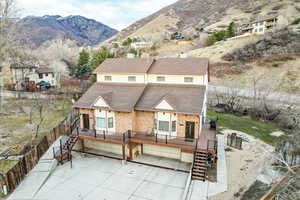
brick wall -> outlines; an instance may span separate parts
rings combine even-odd
[[[198,138],[199,134],[199,130],[200,120],[199,116],[195,115],[178,114],[177,115],[177,135],[180,137],[185,137],[186,120],[187,121],[195,122],[195,138]]]
[[[132,130],[134,125],[135,112],[128,113],[126,112],[115,112],[116,128],[116,132],[121,133],[123,133],[129,130]]]
[[[133,130],[136,131],[146,132],[150,132],[154,127],[154,112],[138,111],[136,111],[135,114],[135,126]]]

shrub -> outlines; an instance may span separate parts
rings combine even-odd
[[[215,32],[209,37],[208,38],[206,42],[206,46],[210,46],[217,42],[217,41],[221,41],[231,37],[235,37],[236,27],[234,23],[235,22],[231,22],[227,29],[220,30]]]
[[[292,25],[296,25],[300,23],[300,18],[295,19],[292,23]]]

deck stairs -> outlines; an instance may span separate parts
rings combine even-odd
[[[192,180],[199,180],[204,182],[206,178],[207,170],[207,164],[208,152],[203,150],[198,150],[194,152],[194,158],[192,172]]]
[[[58,161],[60,164],[64,164],[66,162],[71,160],[71,152],[73,148],[78,140],[79,137],[76,135],[72,135],[68,137],[68,138],[60,148],[55,152],[55,156],[54,156]]]

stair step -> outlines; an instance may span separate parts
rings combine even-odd
[[[197,163],[197,162],[193,164],[196,166],[201,166],[206,167],[206,163]]]
[[[194,169],[200,170],[199,169],[203,170],[207,170],[207,167],[199,166],[194,166]]]
[[[205,176],[206,172],[204,171],[198,172],[194,172],[194,170],[192,174],[194,175]]]
[[[193,176],[192,175],[192,179],[195,180],[199,180],[204,182],[205,180],[205,179]]]

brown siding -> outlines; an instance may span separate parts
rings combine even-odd
[[[134,131],[147,132],[151,132],[154,127],[154,112],[138,111],[136,111],[135,114],[135,127]]]
[[[177,127],[177,135],[180,137],[185,137],[185,129],[186,121],[196,122],[195,123],[195,138],[198,138],[199,134],[199,125],[200,119],[198,115],[191,115],[181,114],[177,114],[177,122],[178,120]]]
[[[125,112],[115,112],[116,128],[116,132],[121,133],[123,133],[129,130],[132,130],[134,125],[134,117],[135,113],[133,112],[129,113]]]

